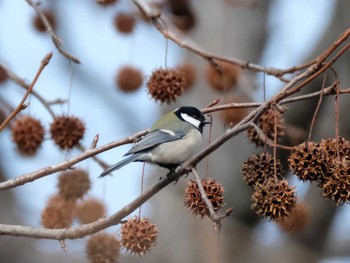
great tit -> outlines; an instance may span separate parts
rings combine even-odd
[[[126,158],[111,166],[101,173],[100,177],[104,177],[111,172],[124,166],[131,162],[144,162],[158,165],[165,168],[172,170],[190,158],[196,151],[201,142],[203,127],[211,122],[207,120],[199,109],[191,106],[182,106],[158,119],[143,137],[133,145],[131,149],[125,154]]]

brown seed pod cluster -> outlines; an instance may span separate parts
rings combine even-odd
[[[118,32],[125,34],[129,34],[133,32],[136,22],[135,16],[133,14],[125,13],[119,13],[115,16],[114,21],[114,25]]]
[[[190,89],[196,81],[197,77],[196,71],[194,65],[190,63],[184,63],[184,64],[177,66],[176,69],[183,74],[185,82],[184,85],[184,91],[186,91]]]
[[[273,221],[280,220],[287,216],[290,216],[292,210],[296,206],[297,198],[295,192],[295,188],[290,186],[289,185],[287,180],[277,180],[274,178],[268,178],[263,185],[261,184],[254,188],[254,192],[252,198],[253,203],[251,207],[255,210],[258,215],[264,218],[268,218]]]
[[[50,132],[51,136],[54,141],[54,143],[64,150],[69,150],[76,146],[83,137],[85,132],[85,125],[83,121],[77,117],[63,115],[55,117],[53,121],[50,126]]]
[[[318,187],[322,188],[322,196],[325,198],[332,199],[336,205],[342,205],[345,203],[350,202],[350,171],[349,166],[350,146],[350,142],[340,136],[338,139],[333,138],[323,139],[320,143],[310,142],[306,142],[301,144],[294,149],[289,158],[289,165],[294,174],[296,174],[300,180],[307,181],[316,181]]]
[[[34,155],[38,150],[41,146],[44,139],[45,130],[43,126],[39,120],[28,115],[24,115],[16,119],[12,124],[11,129],[12,139],[15,143],[19,152],[25,155],[30,156]]]
[[[106,210],[104,205],[100,200],[93,198],[89,198],[91,199],[84,200],[80,203],[77,204],[75,213],[76,217],[80,222],[82,224],[86,224],[91,223],[105,216],[106,214]]]
[[[243,176],[243,180],[250,186],[254,187],[258,185],[263,185],[270,178],[274,177],[275,171],[275,159],[268,153],[263,153],[259,154],[254,154],[247,159],[243,164],[242,171]],[[284,179],[284,173],[281,162],[277,158],[276,163],[276,174],[277,178],[281,180]]]
[[[275,109],[269,109],[262,114],[258,121],[258,126],[262,131],[267,138],[273,141],[274,141],[275,135],[275,126],[277,131],[277,133],[276,131],[277,139],[281,137],[284,133],[284,128],[282,115],[278,109],[274,108]],[[259,135],[257,131],[253,128],[249,128],[248,130],[247,128],[247,136],[249,141],[256,144],[256,146],[264,146],[266,142],[262,140]]]
[[[148,80],[146,84],[148,92],[153,99],[162,103],[167,102],[165,103],[170,103],[176,101],[177,96],[181,96],[185,86],[185,79],[183,74],[176,69],[166,68],[159,68],[154,70]]]
[[[91,236],[87,242],[86,247],[86,251],[88,259],[92,263],[108,263],[117,262],[120,255],[120,241],[118,241],[114,235],[103,232],[101,232]]]
[[[55,30],[57,26],[57,21],[55,13],[51,10],[43,10],[42,12],[47,19],[52,29]],[[36,14],[33,19],[33,25],[36,30],[40,32],[46,32],[47,30],[47,29],[40,16],[41,15]]]
[[[232,89],[237,85],[240,74],[241,74],[240,69],[238,66],[225,62],[217,62],[218,66],[219,67],[215,68],[211,65],[208,64],[205,74],[206,74],[206,78],[209,85],[211,87],[215,90],[221,92],[227,91]]]
[[[292,234],[298,233],[302,231],[306,228],[310,221],[310,212],[306,205],[302,203],[297,203],[295,207],[291,210],[291,212],[289,216],[282,219],[277,220],[276,222],[281,229],[285,232]]]
[[[209,210],[202,197],[197,184],[195,180],[189,180],[186,187],[185,192],[184,205],[190,208],[191,213],[195,215],[199,215],[203,218],[205,216],[210,216]],[[215,212],[224,206],[224,199],[223,194],[224,190],[223,186],[211,178],[206,179],[202,179],[201,183],[202,183],[203,188],[208,199],[210,201]]]
[[[54,229],[58,229],[65,228],[69,227],[72,223],[74,211],[75,203],[73,200],[68,201],[60,195],[53,195],[48,201],[45,208],[42,212],[41,219],[41,223],[45,228]]]
[[[122,225],[121,230],[121,237],[122,235],[121,241],[122,245],[128,252],[140,255],[149,252],[151,248],[153,248],[156,244],[158,232],[156,225],[151,223],[149,219],[145,218],[140,218],[136,216],[128,219],[127,222]]]
[[[58,178],[58,184],[57,186],[59,190],[60,195],[67,200],[74,200],[74,201],[80,198],[81,198],[87,193],[91,186],[91,184],[88,172],[82,169],[74,169],[76,170],[62,172]]]
[[[119,71],[116,77],[116,84],[119,89],[127,93],[129,92],[133,92],[137,90],[141,87],[144,78],[142,72],[138,69],[134,67],[130,66],[123,66]]]

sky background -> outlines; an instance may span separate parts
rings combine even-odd
[[[41,59],[49,52],[53,51],[53,58],[40,77],[34,89],[48,100],[71,98],[69,105],[58,105],[53,108],[57,114],[70,113],[82,117],[88,127],[83,144],[87,148],[96,134],[100,135],[99,145],[121,138],[148,127],[159,117],[160,106],[149,99],[144,89],[126,95],[115,89],[114,77],[118,68],[123,65],[130,64],[140,68],[147,77],[155,67],[164,66],[166,41],[155,29],[144,23],[138,23],[134,34],[127,36],[117,33],[113,27],[111,17],[117,11],[133,8],[131,1],[121,1],[115,9],[96,8],[95,1],[73,1],[63,0],[56,3],[59,25],[57,33],[63,40],[63,47],[69,52],[81,59],[82,65],[71,64],[56,51],[49,37],[34,30],[31,24],[34,11],[25,1],[17,0],[10,1],[0,0],[0,61],[20,76],[30,82],[40,64]],[[269,23],[270,37],[261,61],[256,63],[266,66],[284,68],[299,64],[309,55],[314,45],[322,35],[332,16],[335,1],[323,0],[275,0],[270,11]],[[87,160],[78,166],[90,170],[93,186],[89,195],[102,198],[108,203],[108,213],[115,212],[136,197],[140,191],[139,178],[142,168],[142,164],[132,164],[115,173],[113,177],[100,180],[96,179],[102,169],[92,160]],[[80,153],[76,150],[63,154],[49,140],[45,141],[43,147],[35,157],[28,158],[19,156],[11,142],[9,130],[5,130],[0,137],[0,152],[6,175],[14,177],[30,172],[45,166],[61,162]],[[19,195],[20,206],[17,211],[22,214],[24,208],[26,216],[26,224],[39,228],[41,211],[45,205],[44,201],[56,191],[57,175],[52,175],[12,190]],[[350,229],[350,215],[348,207],[340,207],[337,220],[341,220],[343,224],[335,224],[334,235],[338,238],[345,238]],[[11,82],[0,88],[0,96],[11,100],[12,106],[17,105],[23,95],[23,90]],[[276,243],[281,237],[273,224],[263,224],[256,234],[262,242]],[[31,98],[28,112],[42,120],[48,130],[51,117],[35,98]],[[99,155],[104,161],[111,164],[119,160],[130,147],[127,145]],[[167,66],[178,65],[184,52],[174,44],[169,43]],[[280,88],[280,83],[267,76],[266,83],[270,96]],[[128,121],[125,120],[125,112],[120,114],[119,108],[127,108]],[[262,92],[258,91],[255,97],[260,101]],[[331,259],[321,263],[341,262]],[[339,230],[336,225],[342,225]]]

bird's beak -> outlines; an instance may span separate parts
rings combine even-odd
[[[212,116],[211,115],[207,116],[210,118],[206,118],[204,122],[204,124],[211,124],[212,122]]]

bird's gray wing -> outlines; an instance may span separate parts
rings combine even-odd
[[[154,147],[160,144],[180,139],[184,136],[185,136],[185,132],[181,131],[179,131],[175,133],[167,130],[158,129],[150,132],[143,137],[140,141],[135,143],[131,149],[125,154],[125,156],[143,151]]]

